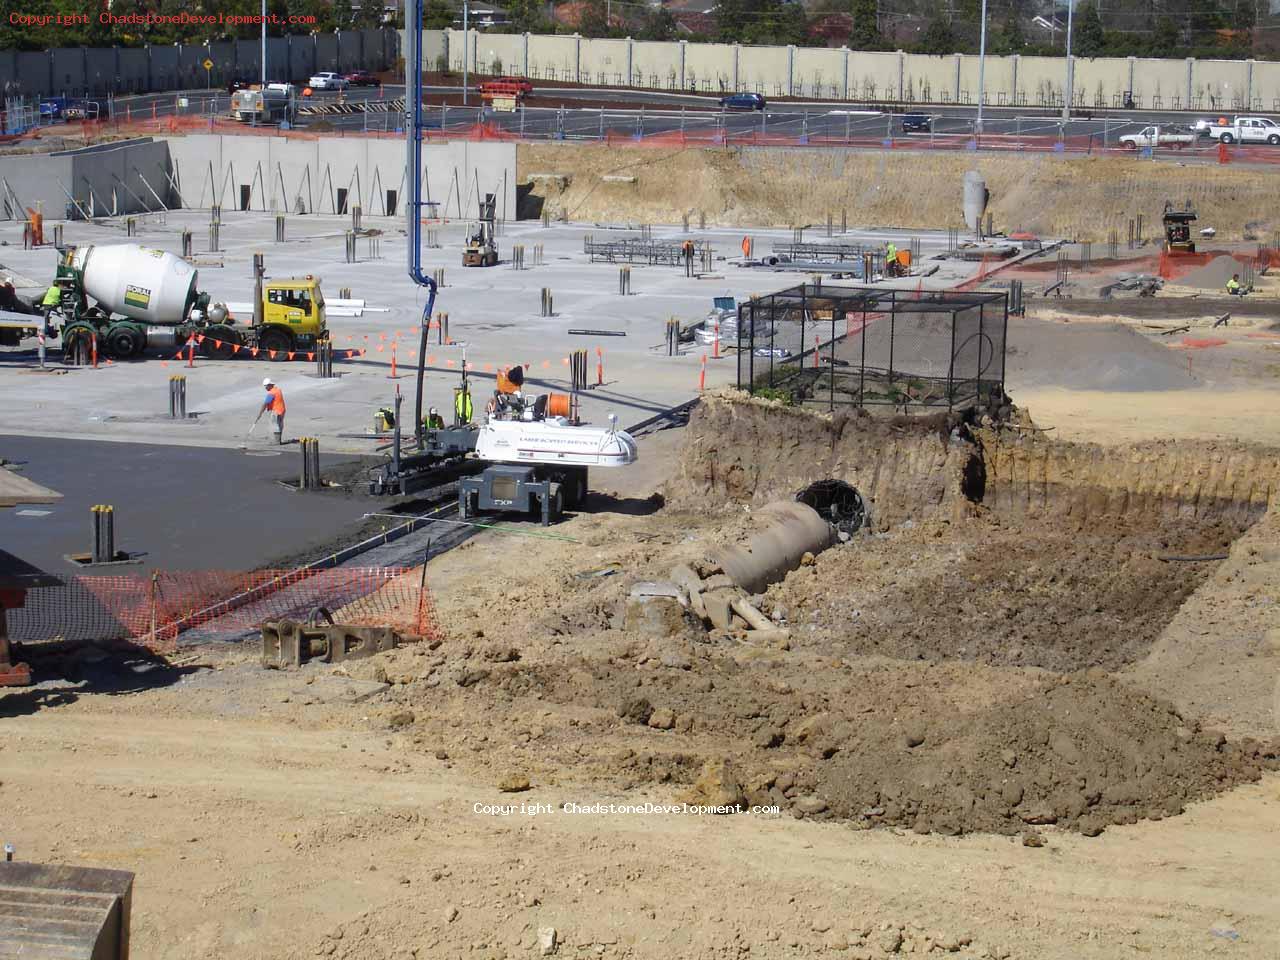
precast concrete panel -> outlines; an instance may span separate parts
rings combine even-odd
[[[1259,61],[1253,65],[1253,97],[1260,111],[1270,113],[1280,113],[1280,63]]]
[[[793,66],[792,89],[795,96],[813,98],[836,98],[843,95],[843,86],[846,51],[838,49],[810,48],[796,48]]]
[[[530,38],[529,58],[530,62],[529,74],[532,79],[549,79],[567,81],[577,80],[578,72],[577,57],[580,37],[539,36]],[[456,56],[451,45],[451,60]]]
[[[478,74],[499,75],[519,74],[523,68],[524,40],[523,35],[481,33],[474,35],[476,63],[474,69]]]
[[[1017,82],[1016,102],[1021,105],[1047,108],[1055,104],[1061,104],[1066,81],[1065,58],[1057,58],[1024,56],[1019,59]]]
[[[680,43],[649,41],[635,41],[632,47],[632,71],[634,79],[634,85],[649,88],[668,89],[680,85],[681,60]]]
[[[84,92],[86,84],[84,48],[55,48],[50,51],[52,58],[52,76],[55,94],[75,95]]]
[[[1140,107],[1150,109],[1187,109],[1186,83],[1187,71],[1185,61],[1162,59],[1136,59],[1134,63],[1132,95]]]
[[[1243,61],[1213,60],[1196,61],[1193,79],[1193,97],[1199,102],[1195,109],[1204,109],[1221,113],[1247,112],[1245,102],[1247,95],[1249,64]]]
[[[907,95],[906,99],[926,103],[956,103],[957,64],[955,56],[912,55],[903,55],[902,69]],[[883,71],[877,71],[874,64],[865,63],[870,54],[859,53],[854,55],[850,73],[851,96],[863,99],[876,99],[866,94],[869,83],[878,91],[882,88]]]
[[[1092,108],[1122,105],[1125,92],[1130,91],[1130,61],[1126,58],[1074,58],[1072,101],[1074,105]]]
[[[701,92],[724,93],[733,92],[735,49],[732,44],[685,44],[685,68],[683,89],[696,89]]]
[[[762,46],[741,46],[739,57],[739,88],[746,91],[759,92],[766,96],[784,96],[788,94],[788,76],[791,63],[791,50],[786,47]]]
[[[311,37],[295,37],[291,38],[298,46],[309,47],[314,40],[315,72],[341,72],[338,57],[338,38],[336,34],[328,33],[326,34],[316,34]]]

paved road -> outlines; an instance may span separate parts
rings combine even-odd
[[[485,109],[472,89],[467,106],[431,104],[426,111],[429,128],[461,132],[482,121],[525,138],[588,141],[682,133],[692,138],[722,137],[747,142],[787,141],[820,143],[834,140],[865,149],[886,145],[960,149],[971,148],[976,129],[976,106],[921,107],[932,120],[930,133],[903,133],[901,116],[854,103],[773,101],[765,112],[725,112],[718,107],[718,97],[664,92],[535,86],[532,104],[510,114]],[[1063,123],[1057,109],[986,107],[978,146],[985,150],[1051,150],[1061,140],[1063,151],[1078,154],[1120,148],[1119,136],[1135,132],[1150,123],[1190,123],[1202,115],[1167,111],[1101,111]],[[394,133],[403,127],[402,114],[385,110],[384,103],[404,97],[403,85],[348,90],[343,100],[356,112],[300,116],[299,128],[325,123],[327,129]],[[152,116],[227,117],[230,98],[223,90],[195,90],[117,98],[117,115],[144,118]],[[1191,160],[1216,160],[1215,143],[1201,138],[1192,150],[1166,152]],[[1260,145],[1236,159],[1248,162],[1280,162],[1280,147]],[[337,92],[318,92],[304,102],[309,110],[338,104]],[[429,100],[461,97],[459,87],[426,87]],[[591,102],[610,104],[604,107],[584,105]]]

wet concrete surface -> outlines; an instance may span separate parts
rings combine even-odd
[[[0,436],[0,454],[24,475],[64,495],[59,503],[0,511],[0,546],[55,575],[137,573],[154,569],[249,570],[261,567],[266,557],[294,557],[323,552],[324,547],[361,527],[363,515],[381,504],[357,489],[301,493],[284,488],[277,480],[296,479],[301,460],[296,443],[272,450],[265,443],[250,450],[10,436]],[[90,507],[96,503],[114,506],[116,547],[135,556],[139,563],[83,568],[64,559],[64,555],[89,551],[91,540]],[[322,468],[350,480],[359,476],[349,455],[322,456]]]

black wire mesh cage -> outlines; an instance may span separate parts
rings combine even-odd
[[[833,285],[810,282],[750,300],[739,305],[736,330],[722,331],[730,346],[737,346],[737,386],[744,391],[808,405],[887,405],[961,408],[986,405],[1003,397],[1009,294],[995,291],[909,291]]]

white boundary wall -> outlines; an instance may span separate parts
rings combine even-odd
[[[444,64],[461,71],[465,55],[469,69],[477,74],[501,73],[603,86],[628,86],[713,93],[749,90],[767,95],[902,103],[977,104],[979,57],[966,55],[936,56],[799,47],[593,39],[578,36],[500,35],[471,31],[467,43],[461,30],[424,31],[424,55],[428,70]],[[1140,109],[1280,112],[1280,62],[1072,57],[1072,103],[1085,108],[1121,107],[1128,92]],[[985,103],[998,106],[1061,107],[1067,82],[1066,58],[1018,56],[986,57]]]

